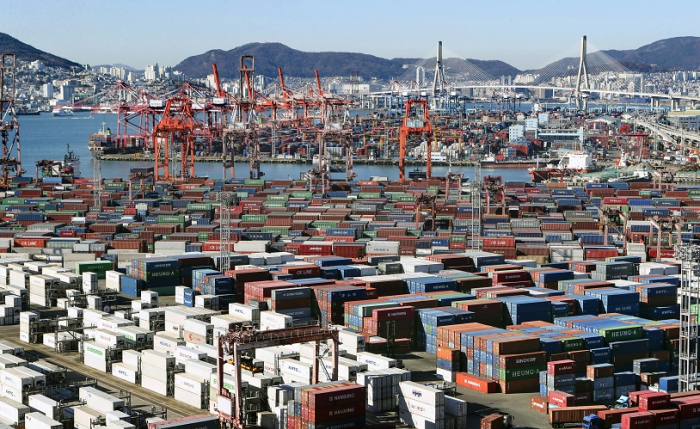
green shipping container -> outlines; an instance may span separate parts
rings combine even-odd
[[[251,185],[264,186],[265,184],[265,180],[263,179],[245,179],[244,182],[245,185]]]
[[[377,192],[361,192],[358,194],[358,198],[360,199],[377,198],[381,198],[381,193]]]
[[[582,350],[584,347],[584,343],[583,339],[575,337],[571,337],[560,340],[562,344],[562,348],[565,352],[577,350]]]
[[[113,265],[111,261],[88,261],[84,262],[76,262],[76,270],[77,274],[82,274],[85,272],[93,272],[97,274],[99,279],[104,279],[107,271],[113,270]]]
[[[540,365],[531,367],[510,369],[499,369],[499,380],[506,381],[510,381],[527,379],[532,378],[538,378],[540,371],[546,370],[546,365]]]
[[[629,341],[627,340],[641,339],[643,336],[643,330],[642,326],[638,325],[629,325],[627,326],[623,326],[611,328],[603,328],[599,329],[599,335],[603,336],[606,342]]]
[[[265,222],[267,219],[267,215],[253,215],[247,214],[249,215],[242,215],[241,217],[241,221],[244,222]]]

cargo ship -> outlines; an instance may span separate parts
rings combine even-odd
[[[594,163],[592,154],[582,151],[571,151],[562,156],[557,164],[549,164],[544,167],[535,167],[529,169],[533,182],[537,183],[554,178],[562,178],[568,176],[594,171],[596,167]]]
[[[113,138],[114,137],[110,129],[105,127],[105,122],[103,122],[101,130],[94,134],[90,134],[88,145],[89,150],[93,156],[98,156],[108,154],[114,154],[118,152],[116,142]]]

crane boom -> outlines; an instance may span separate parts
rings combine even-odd
[[[227,95],[226,92],[221,89],[220,79],[216,63],[212,63],[213,72],[217,94],[218,97],[224,97]]]

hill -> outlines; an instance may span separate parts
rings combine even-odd
[[[60,67],[65,68],[76,67],[80,67],[80,64],[71,61],[37,49],[14,38],[4,33],[0,33],[0,53],[10,53],[15,54],[18,60],[27,61],[32,61],[39,60],[49,67]]]
[[[700,37],[686,36],[660,40],[633,50],[615,50],[605,51],[606,53],[626,67],[631,70],[643,72],[657,71],[692,70],[700,70]]]
[[[278,76],[277,67],[281,67],[286,76],[309,78],[314,77],[314,69],[318,69],[320,76],[349,76],[358,70],[364,78],[392,79],[407,74],[404,65],[419,63],[420,59],[401,58],[387,59],[360,53],[330,52],[305,52],[293,49],[280,43],[250,43],[228,51],[212,50],[200,55],[189,57],[174,67],[188,76],[195,77],[204,77],[212,72],[211,62],[216,63],[220,76],[226,78],[235,78],[239,76],[240,59],[241,55],[254,55],[256,61],[255,65],[256,73],[271,77]],[[514,75],[518,73],[517,69],[500,61],[467,60],[492,76],[508,74]]]
[[[677,37],[658,41],[632,50],[605,50],[601,52],[618,62],[628,70],[634,72],[661,72],[683,70],[687,71],[700,70],[700,37]],[[551,63],[539,70],[542,75],[558,74],[557,70],[570,70],[570,74],[576,75],[578,69],[579,57],[568,57]],[[603,69],[609,69],[609,65],[603,64],[599,55],[590,55],[595,53],[589,52],[588,63],[588,71],[593,74]]]

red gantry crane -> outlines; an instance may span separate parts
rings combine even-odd
[[[406,101],[404,119],[400,128],[399,151],[399,178],[400,182],[405,182],[405,161],[408,136],[423,136],[429,139],[432,132],[432,128],[429,116],[427,100],[423,99],[410,99]],[[428,139],[426,150],[427,154],[426,169],[426,178],[430,179],[432,171],[432,145]]]
[[[170,165],[173,158],[180,158],[181,166],[181,177],[193,177],[195,165],[194,148],[194,132],[199,126],[191,108],[191,103],[187,97],[180,95],[168,99],[165,106],[163,116],[158,124],[154,126],[153,133],[155,164],[155,180],[169,179],[171,174]],[[175,153],[179,142],[179,152]],[[163,175],[159,172],[163,167]]]

